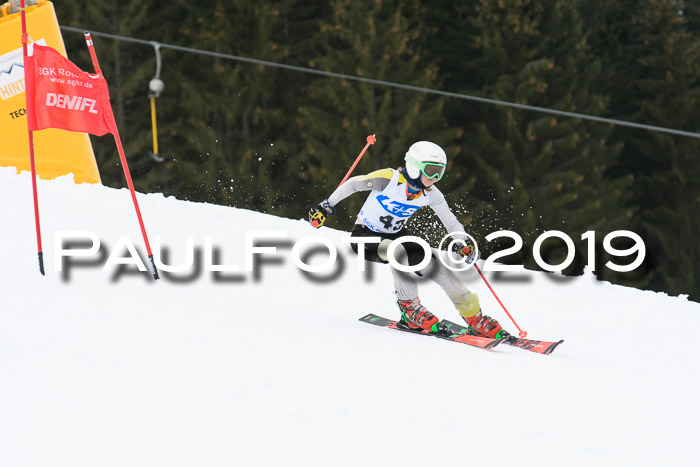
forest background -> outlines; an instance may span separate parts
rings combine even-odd
[[[513,242],[486,242],[483,237],[499,230],[513,230],[523,237],[526,246],[503,261],[537,269],[531,253],[535,238],[548,230],[562,230],[572,237],[577,248],[576,261],[565,273],[581,274],[587,257],[587,242],[580,238],[586,231],[596,231],[596,273],[600,279],[700,300],[700,280],[696,266],[700,260],[700,139],[570,118],[269,67],[162,48],[162,78],[166,88],[157,100],[160,162],[151,157],[152,141],[148,84],[157,69],[153,46],[94,36],[137,191],[170,194],[180,199],[234,206],[291,218],[305,218],[307,204],[320,202],[333,191],[364,145],[367,134],[378,136],[354,173],[402,165],[406,149],[417,140],[437,141],[447,152],[450,166],[439,186],[467,230],[478,240],[484,258]],[[700,131],[700,3],[680,0],[475,0],[471,1],[379,0],[365,2],[346,0],[233,0],[218,2],[117,0],[64,1],[54,1],[60,25],[456,93],[696,132]],[[632,261],[611,257],[601,248],[604,235],[621,228],[641,235],[648,251],[644,264],[631,273],[616,273],[603,265],[610,259],[623,264]],[[112,137],[92,138],[103,183],[117,188],[125,184]],[[85,70],[93,69],[81,33],[63,31],[69,57]],[[365,196],[345,199],[328,225],[349,230]],[[444,234],[428,211],[408,225],[434,243]],[[561,262],[567,251],[563,242],[548,240],[544,256],[552,265]],[[619,238],[613,245],[618,249],[631,246]]]

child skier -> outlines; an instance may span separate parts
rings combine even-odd
[[[352,177],[334,191],[328,199],[315,206],[310,207],[309,214],[310,223],[317,228],[321,227],[340,201],[359,191],[371,191],[359,213],[351,236],[356,237],[379,237],[380,243],[364,243],[364,260],[384,263],[388,263],[387,251],[390,243],[400,237],[414,235],[403,226],[410,216],[424,206],[431,206],[449,233],[466,236],[465,230],[450,209],[443,195],[434,184],[442,178],[447,164],[446,154],[439,145],[421,140],[410,147],[405,157],[405,167],[397,169],[386,168],[364,175]],[[414,274],[428,277],[440,285],[447,294],[471,330],[477,335],[499,339],[510,336],[496,320],[482,314],[477,295],[466,288],[451,270],[432,255],[428,265]],[[400,325],[413,329],[422,329],[437,333],[443,333],[447,331],[438,318],[428,311],[420,302],[416,280],[411,274],[392,268],[398,305],[401,313]],[[423,262],[425,252],[419,244],[407,241],[399,246],[397,256],[403,257],[410,267]],[[475,261],[476,250],[467,245],[459,250],[460,254],[470,260]],[[356,254],[358,246],[355,242],[352,247]]]

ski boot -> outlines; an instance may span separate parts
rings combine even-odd
[[[407,329],[416,331],[425,330],[437,334],[448,335],[450,330],[434,315],[427,310],[420,302],[419,298],[417,297],[411,300],[399,300],[397,301],[401,314],[401,318],[397,325]]]
[[[499,339],[506,339],[512,337],[507,331],[503,330],[501,325],[494,319],[488,316],[482,314],[480,309],[475,316],[469,317],[463,317],[469,328],[475,335],[485,337]]]

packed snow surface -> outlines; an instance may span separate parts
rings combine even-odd
[[[181,201],[158,194],[137,195],[153,250],[164,263],[182,269],[153,282],[148,272],[139,272],[128,249],[132,243],[145,258],[145,249],[128,190],[73,183],[71,176],[38,184],[46,276],[39,274],[30,175],[0,167],[0,194],[3,198],[0,261],[0,451],[1,467],[306,466],[423,466],[427,465],[638,466],[698,465],[700,431],[700,358],[695,331],[700,328],[700,304],[685,299],[598,282],[591,273],[573,279],[545,273],[487,273],[496,292],[531,338],[566,341],[550,357],[503,345],[491,351],[370,326],[357,320],[367,312],[397,318],[390,271],[382,264],[361,273],[342,232],[327,226],[317,231],[306,223],[238,209]],[[293,262],[293,249],[321,245],[308,237],[320,236],[335,244],[344,267],[307,275]],[[516,330],[478,275],[470,271],[462,278],[481,298],[482,308],[512,332]],[[421,284],[421,301],[439,317],[458,321],[457,313],[439,288],[429,283]],[[268,252],[247,272],[248,238],[258,238],[266,231]],[[82,239],[86,257],[56,260],[71,238]],[[328,254],[321,251],[306,259],[308,264],[323,263]],[[239,271],[214,272],[208,263]],[[86,250],[96,239],[100,243],[93,253]]]

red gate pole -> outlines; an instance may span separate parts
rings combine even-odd
[[[135,192],[132,180],[119,134],[117,129],[113,134],[122,164],[125,177],[129,188],[136,213],[150,262],[152,267],[154,279],[159,279],[159,275],[154,260],[150,245]],[[84,34],[96,74],[101,75],[102,73],[96,55],[90,33],[86,31]]]
[[[28,133],[29,152],[33,194],[33,198],[35,215],[35,223],[37,242],[39,267],[41,275],[45,275],[43,259],[43,253],[41,237],[41,232],[39,212],[37,187],[33,132],[30,128],[30,123],[29,114],[34,112],[33,104],[26,98],[26,105]],[[20,0],[21,22],[21,26],[22,32],[21,39],[23,51],[23,62],[24,70],[27,71],[28,49],[28,37],[26,25],[25,0]],[[26,86],[33,85],[33,80],[29,80],[25,79]],[[29,96],[29,90],[25,88],[25,96]]]

